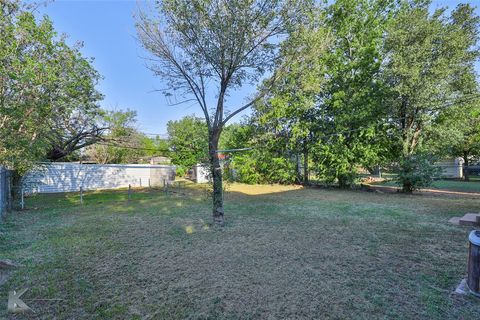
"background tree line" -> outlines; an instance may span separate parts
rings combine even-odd
[[[221,142],[221,149],[253,147],[251,151],[230,154],[230,167],[236,169],[238,180],[249,183],[309,183],[309,172],[319,180],[338,183],[342,187],[349,187],[358,176],[358,168],[365,168],[373,171],[378,165],[395,169],[405,192],[428,185],[438,172],[432,164],[439,158],[462,156],[467,166],[479,160],[480,152],[480,110],[477,75],[473,66],[478,59],[478,36],[479,18],[470,4],[462,4],[450,11],[443,8],[432,10],[430,1],[388,1],[366,0],[356,1],[338,0],[331,4],[313,7],[306,21],[291,31],[281,46],[282,58],[276,61],[275,69],[288,70],[275,78],[275,86],[253,106],[253,114],[241,123],[225,127]],[[197,128],[197,136],[203,123],[190,124]]]

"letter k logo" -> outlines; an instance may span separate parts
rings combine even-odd
[[[9,312],[17,313],[22,312],[28,311],[32,311],[32,309],[23,302],[20,298],[28,289],[29,288],[27,288],[17,292],[15,290],[9,292],[8,302],[8,306],[7,308]]]

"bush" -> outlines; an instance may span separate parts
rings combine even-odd
[[[272,183],[287,184],[291,184],[295,183],[297,177],[295,163],[291,159],[282,157],[266,157],[261,160],[261,167],[260,171],[264,179],[261,183]]]
[[[232,179],[243,183],[252,184],[272,183],[287,184],[295,183],[296,179],[296,170],[295,163],[290,159],[282,157],[276,157],[268,152],[263,151],[261,152],[254,152],[247,154],[235,155],[231,164],[231,169],[235,171],[235,177],[229,177]]]
[[[262,178],[260,174],[256,170],[256,165],[255,161],[251,156],[247,155],[242,155],[240,156],[236,156],[232,162],[232,169],[235,170],[236,174],[235,180],[243,183],[252,184],[257,184],[261,182]]]
[[[188,171],[184,168],[186,167],[181,166],[177,166],[176,169],[176,175],[179,177],[184,177],[186,175],[186,171]]]
[[[441,169],[434,166],[435,159],[431,155],[425,154],[414,154],[416,155],[411,155],[404,158],[400,161],[396,169],[398,175],[396,179],[402,186],[402,192],[411,193],[416,190],[430,186],[434,180],[434,179],[440,177]]]
[[[340,188],[345,189],[350,188],[355,182],[357,178],[357,173],[356,171],[352,169],[352,171],[348,172],[343,172],[339,174],[338,174],[337,178],[338,184]]]

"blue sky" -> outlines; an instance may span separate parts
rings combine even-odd
[[[153,91],[163,87],[160,79],[155,77],[145,66],[145,62],[141,57],[146,55],[135,38],[135,31],[133,15],[137,7],[137,2],[126,0],[110,1],[86,0],[82,1],[64,0],[58,0],[38,9],[40,14],[46,14],[51,18],[57,31],[68,34],[70,43],[82,41],[84,45],[82,51],[86,57],[95,57],[94,66],[104,77],[98,89],[106,96],[101,106],[108,109],[127,109],[136,110],[140,130],[147,133],[166,133],[166,123],[170,120],[175,120],[191,114],[202,115],[198,106],[190,104],[175,106],[169,105],[163,93]],[[238,92],[231,95],[229,103],[234,106],[242,103],[248,95],[254,92],[254,87],[247,87]],[[446,0],[435,0],[433,6],[446,6],[453,8],[459,3],[469,2],[476,5],[477,1]],[[480,16],[480,11],[477,7],[477,11]]]

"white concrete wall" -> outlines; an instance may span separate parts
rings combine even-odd
[[[463,164],[464,162],[462,158],[454,158],[456,159],[451,159],[442,161],[435,164],[436,166],[441,168],[442,170],[442,176],[448,178],[462,178],[463,176]]]
[[[25,176],[23,180],[24,189],[28,192],[46,193],[79,191],[81,186],[84,190],[112,189],[117,188],[128,187],[129,183],[132,187],[149,186],[149,178],[152,185],[157,185],[163,180],[158,177],[164,177],[168,180],[173,180],[175,177],[175,166],[159,165],[127,164],[108,164],[104,165],[96,164],[63,163],[45,163],[40,165]]]

